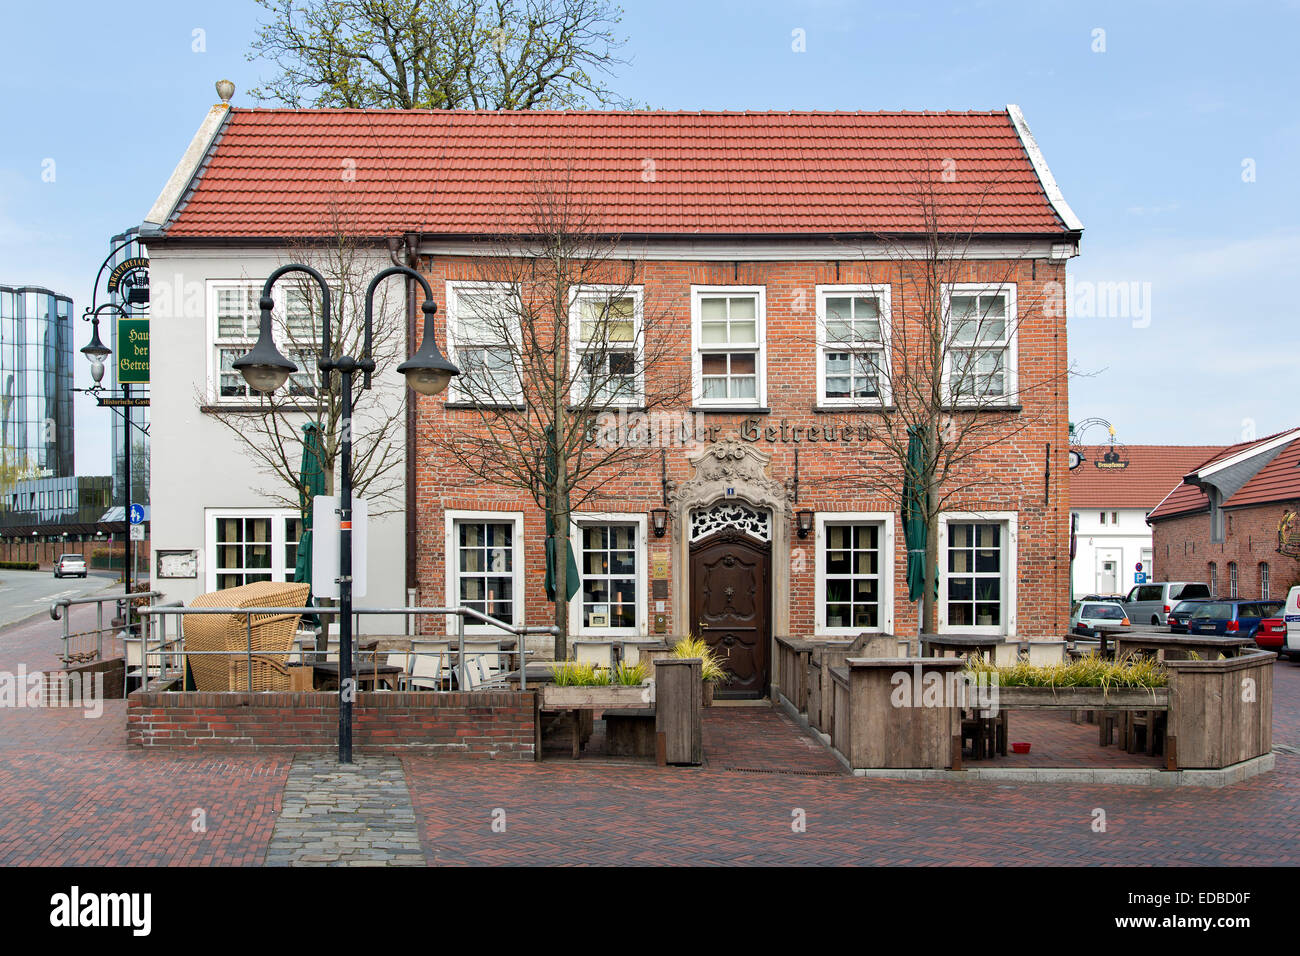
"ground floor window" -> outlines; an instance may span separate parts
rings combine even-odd
[[[463,606],[508,624],[522,624],[522,515],[514,513],[470,512],[447,511],[446,515],[447,597],[449,607]],[[492,626],[466,619],[466,633],[478,633],[494,630]]]
[[[245,510],[212,510],[208,511],[206,551],[207,585],[210,590],[223,589],[261,581],[285,581],[293,579],[302,524],[299,512],[287,510],[249,509]]]
[[[815,572],[817,632],[825,635],[851,634],[892,629],[894,541],[892,515],[879,513],[821,514],[816,516],[816,567]]]
[[[577,634],[585,636],[636,636],[646,633],[646,610],[643,596],[645,521],[642,515],[575,515],[571,539],[581,578],[580,586],[571,611],[577,622]]]
[[[939,618],[941,630],[1014,634],[1015,622],[1016,523],[1014,514],[998,513],[994,514],[951,514],[940,517],[940,595]]]
[[[1228,566],[1229,578],[1229,597],[1234,599],[1238,597],[1238,566],[1236,562],[1229,562]]]
[[[1261,599],[1266,600],[1270,598],[1270,568],[1268,562],[1262,562],[1259,566],[1260,588],[1260,595]]]

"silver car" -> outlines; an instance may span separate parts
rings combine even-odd
[[[1166,625],[1169,614],[1180,601],[1213,597],[1207,584],[1199,582],[1158,582],[1146,584],[1135,585],[1124,600],[1123,605],[1131,621],[1136,624]]]
[[[78,554],[65,554],[60,556],[53,569],[54,578],[61,578],[67,576],[78,576],[83,578],[87,577],[88,570],[84,558]]]

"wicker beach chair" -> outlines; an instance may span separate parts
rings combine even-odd
[[[252,659],[252,687],[254,691],[288,691],[291,684],[287,665],[300,614],[261,614],[252,616],[251,627]],[[301,607],[311,591],[307,583],[257,582],[198,596],[190,607]],[[250,641],[244,615],[228,614],[186,615],[184,626],[186,651],[246,651]],[[249,659],[247,655],[188,654],[186,659],[198,691],[241,691],[249,688]]]

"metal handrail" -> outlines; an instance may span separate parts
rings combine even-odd
[[[142,598],[156,598],[164,596],[163,591],[147,591],[77,598],[60,598],[51,604],[49,612],[52,619],[63,623],[61,639],[63,648],[62,660],[69,663],[68,644],[70,638],[94,634],[96,638],[95,660],[103,658],[103,638],[105,631],[113,631],[113,625],[105,628],[103,620],[103,606],[107,601],[124,605],[122,630],[128,634],[136,626],[131,623],[131,601]],[[63,612],[68,607],[88,604],[97,604],[97,626],[93,631],[79,632],[73,634],[69,632],[70,620]],[[148,618],[138,623],[142,630],[147,630]],[[138,608],[136,614],[144,613],[145,608]]]
[[[352,615],[402,615],[406,617],[423,614],[454,615],[458,618],[456,635],[461,685],[465,683],[466,652],[464,647],[465,637],[465,621],[467,617],[517,637],[533,634],[558,634],[559,628],[553,625],[515,626],[468,607],[405,607],[401,608],[352,608]],[[252,608],[182,607],[178,601],[165,605],[152,605],[138,609],[137,613],[151,620],[156,614],[163,622],[168,614],[232,614],[245,616],[247,641],[245,650],[178,652],[209,655],[227,655],[244,654],[249,661],[248,674],[249,691],[252,691],[252,652],[251,641],[252,615],[285,615],[289,614],[331,616],[335,609],[318,607],[256,607]],[[520,690],[527,690],[526,658],[530,652],[525,649],[522,640],[517,651],[469,651],[471,657],[517,653],[520,663]],[[168,653],[160,649],[150,652],[147,639],[142,648],[143,673],[147,676],[149,653],[159,656]],[[172,642],[184,646],[183,629],[178,639]],[[354,660],[357,655],[357,646],[354,642],[352,649]],[[165,623],[161,628],[165,640]],[[411,639],[420,639],[418,634]]]

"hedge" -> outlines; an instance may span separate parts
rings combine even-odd
[[[22,561],[0,561],[0,570],[10,570],[31,571],[40,570],[38,562]]]

